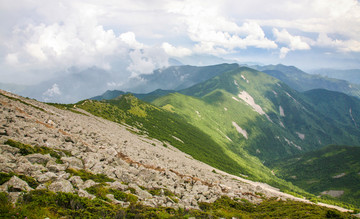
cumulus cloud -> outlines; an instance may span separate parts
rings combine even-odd
[[[276,28],[274,28],[273,31],[273,33],[275,37],[275,41],[285,45],[287,46],[280,49],[280,58],[285,58],[286,54],[290,51],[301,50],[309,50],[310,48],[309,44],[304,41],[300,36],[295,36],[291,35],[288,31],[284,29],[280,31]]]
[[[146,47],[148,48],[141,49],[137,49],[130,52],[129,54],[131,62],[127,69],[131,72],[131,77],[138,77],[140,73],[141,74],[151,74],[155,69],[163,67],[168,66],[168,56],[162,48],[158,47]]]
[[[141,43],[136,40],[135,33],[131,32],[128,32],[124,33],[120,35],[120,39],[124,42],[131,48],[136,49],[140,49],[144,47],[144,44]]]
[[[170,56],[177,57],[181,57],[188,56],[192,54],[192,51],[190,49],[183,47],[176,47],[167,42],[164,42],[162,45],[162,47],[166,53]]]
[[[0,73],[3,79],[13,80],[15,73],[23,78],[42,78],[55,72],[62,72],[74,66],[82,70],[94,66],[124,75],[150,73],[154,68],[167,66],[167,56],[183,58],[190,55],[212,54],[224,58],[230,57],[242,59],[247,50],[253,53],[250,58],[260,62],[278,62],[275,50],[279,52],[280,58],[284,58],[289,52],[294,53],[303,50],[310,50],[315,47],[327,48],[326,52],[337,53],[342,60],[348,58],[358,61],[360,30],[360,2],[356,0],[316,0],[296,1],[276,0],[272,1],[256,0],[235,1],[231,0],[152,0],[136,0],[107,1],[93,0],[89,1],[65,0],[55,2],[44,0],[22,0],[21,2],[11,1],[0,6],[0,67],[5,70]],[[260,55],[267,58],[259,60]]]
[[[264,32],[260,26],[255,22],[246,22],[241,26],[221,15],[215,1],[213,6],[205,7],[204,8],[201,1],[187,0],[185,1],[179,1],[168,5],[169,7],[169,12],[174,13],[180,16],[180,21],[186,25],[186,30],[188,35],[191,40],[197,43],[194,48],[195,52],[200,53],[222,54],[231,53],[235,49],[245,49],[248,47],[271,49],[277,48],[277,45],[271,40],[266,37]]]
[[[52,100],[50,99],[57,96],[60,96],[62,94],[58,85],[56,83],[52,85],[52,87],[47,90],[43,93],[43,99],[46,101]]]
[[[354,40],[344,40],[334,39],[330,38],[327,34],[323,33],[320,33],[314,45],[321,47],[328,48],[334,48],[342,52],[360,52],[360,41]]]

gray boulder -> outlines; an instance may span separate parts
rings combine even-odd
[[[74,189],[71,183],[67,180],[61,179],[63,180],[56,181],[49,185],[48,189],[54,192],[60,192],[73,193],[74,191]]]
[[[12,178],[1,186],[1,190],[3,191],[14,192],[29,191],[33,190],[27,183],[16,176],[13,176]]]
[[[61,159],[63,162],[68,164],[69,166],[69,168],[78,169],[83,169],[84,167],[82,160],[79,159],[74,157],[62,157]]]
[[[30,154],[25,156],[25,157],[30,163],[35,164],[35,163],[38,164],[46,164],[48,161],[52,159],[52,157],[48,154],[45,155],[37,153],[35,154]]]

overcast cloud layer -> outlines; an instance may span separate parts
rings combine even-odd
[[[281,0],[268,1],[264,0],[247,0],[243,1],[227,0],[210,0],[206,1],[196,0],[110,0],[106,1],[94,0],[85,1],[73,0],[54,1],[42,0],[20,0],[16,1],[0,0],[0,52],[1,82],[33,83],[56,76],[57,72],[65,73],[73,69],[85,69],[94,66],[126,77],[136,77],[140,74],[149,74],[155,69],[169,65],[169,58],[184,60],[189,56],[212,55],[229,60],[241,62],[255,62],[267,64],[281,63],[298,66],[305,69],[325,67],[345,68],[360,68],[360,3],[356,0],[297,0],[293,1]]]

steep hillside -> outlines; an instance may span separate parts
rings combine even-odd
[[[244,67],[231,71],[179,92],[183,94],[172,94],[156,99],[153,104],[169,109],[182,116],[189,122],[209,135],[223,147],[225,151],[230,151],[237,156],[242,156],[244,150],[252,155],[259,157],[262,162],[267,162],[275,159],[316,149],[326,145],[336,143],[360,145],[360,130],[354,127],[341,124],[330,117],[318,112],[312,104],[308,102],[304,96],[290,88],[276,79],[265,74],[249,68]]]
[[[326,195],[330,197],[351,203],[360,206],[360,147],[340,146],[332,145],[317,151],[307,153],[303,155],[290,158],[276,162],[271,165],[276,175],[283,178],[304,189],[317,195],[324,196]]]
[[[317,110],[322,113],[326,116],[335,120],[345,125],[358,129],[360,128],[360,102],[358,98],[352,97],[342,93],[336,92],[320,89],[311,90],[304,93],[308,101],[312,103]]]
[[[308,201],[285,194],[265,184],[252,182],[224,172],[198,161],[168,144],[165,148],[160,141],[136,134],[136,129],[96,117],[75,107],[73,112],[14,95],[0,90],[0,157],[2,165],[0,167],[0,217],[9,218],[32,218],[89,217],[94,218],[153,217],[158,218],[181,217],[245,217],[249,218],[270,217],[319,217],[334,216],[342,218],[352,217],[349,213],[345,213],[312,204]],[[70,106],[56,105],[60,107],[71,109]]]
[[[320,89],[318,88],[341,92],[346,94],[360,98],[360,85],[351,83],[347,81],[338,79],[325,77],[320,75],[314,75],[306,73],[297,68],[293,66],[287,66],[278,64],[280,65],[256,66],[252,66],[260,71],[262,71],[284,82],[294,89],[301,91],[305,91],[315,89]]]
[[[135,127],[143,133],[148,135],[149,137],[157,139],[163,142],[164,146],[170,144],[187,153],[196,159],[200,160],[213,166],[234,174],[239,174],[242,168],[238,164],[225,154],[221,148],[212,139],[197,128],[182,120],[182,118],[177,115],[144,102],[138,99],[131,94],[127,94],[111,100],[101,101],[103,102],[87,100],[76,103],[76,107],[83,109],[92,114],[115,122],[124,123]]]

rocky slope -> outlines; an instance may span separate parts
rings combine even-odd
[[[139,136],[133,128],[108,121],[88,114],[80,109],[78,113],[59,109],[37,101],[20,97],[0,90],[0,172],[7,173],[13,173],[17,175],[1,185],[0,190],[8,192],[14,203],[21,194],[21,191],[27,191],[46,188],[55,192],[71,192],[83,197],[94,198],[87,190],[99,183],[89,179],[85,181],[76,175],[76,171],[84,171],[94,174],[104,174],[113,182],[106,182],[105,186],[114,189],[132,193],[138,197],[138,202],[150,206],[164,206],[178,208],[199,208],[198,202],[213,202],[218,198],[224,195],[233,198],[246,199],[254,203],[261,202],[262,198],[260,193],[267,197],[276,197],[280,199],[288,199],[308,202],[281,192],[265,184],[248,181],[236,176],[230,175],[198,161],[168,144],[165,148],[162,143],[154,139],[150,139],[146,136]],[[9,139],[33,146],[43,146],[49,150],[57,153],[57,157],[51,154],[31,153],[25,156],[20,149],[9,145]],[[37,186],[33,188],[18,175],[34,178]],[[107,199],[127,207],[130,202],[116,200],[113,195],[108,194]],[[153,189],[159,189],[159,193],[152,193]]]

